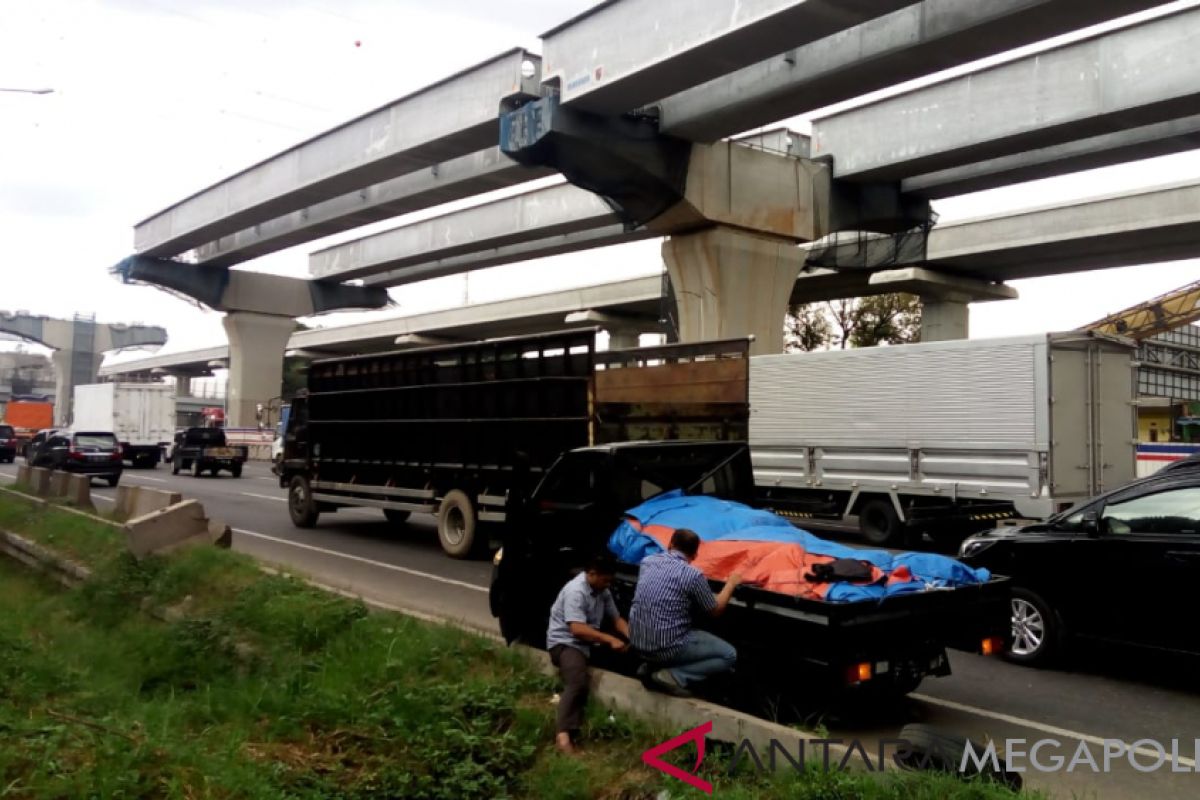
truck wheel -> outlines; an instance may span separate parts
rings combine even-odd
[[[405,524],[411,515],[411,512],[397,509],[384,509],[383,512],[386,519],[390,524],[398,526]]]
[[[868,542],[879,547],[900,542],[904,533],[904,527],[890,499],[878,498],[867,501],[861,506],[859,512],[859,529]]]
[[[172,459],[172,475],[178,475],[181,471],[181,461],[178,459]]]
[[[199,459],[192,460],[191,469],[191,473],[194,478],[198,478],[202,476],[203,470]]]
[[[1009,646],[1005,654],[1007,659],[1015,663],[1032,666],[1043,666],[1052,662],[1057,655],[1062,643],[1064,629],[1060,618],[1051,606],[1037,593],[1023,587],[1013,587],[1010,598],[1012,632]]]
[[[456,558],[466,558],[473,552],[476,542],[476,513],[470,498],[463,491],[455,489],[448,492],[441,502],[438,512],[438,534],[440,543],[444,551],[449,555]]]
[[[288,501],[289,514],[294,525],[301,528],[312,528],[319,519],[319,511],[312,495],[311,487],[307,478],[301,475],[295,475],[289,484]]]
[[[231,474],[235,478],[240,478],[242,474],[243,465],[239,463],[233,465],[230,469]]]

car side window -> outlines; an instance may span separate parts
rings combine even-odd
[[[559,465],[551,476],[547,484],[539,493],[539,500],[542,502],[578,505],[594,501],[596,497],[598,459],[588,458],[573,458]]]
[[[68,438],[60,436],[56,436],[51,438],[48,443],[48,447],[52,448],[69,447],[70,443]]]
[[[1102,515],[1104,531],[1112,535],[1147,534],[1200,534],[1200,487],[1185,487],[1158,492],[1107,505]]]

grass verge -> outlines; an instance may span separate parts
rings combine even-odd
[[[462,631],[389,614],[369,614],[362,604],[321,592],[297,580],[262,574],[247,557],[209,548],[138,562],[111,549],[107,537],[119,543],[120,532],[104,525],[78,529],[78,518],[47,508],[30,515],[12,499],[0,498],[0,526],[65,550],[94,568],[95,577],[79,590],[63,591],[7,561],[0,561],[0,796],[20,798],[101,797],[236,798],[601,798],[611,800],[704,795],[641,765],[641,752],[669,735],[594,707],[585,734],[589,744],[581,758],[562,758],[548,748],[553,726],[552,683],[514,652]],[[702,771],[720,798],[860,798],[866,800],[1009,797],[997,787],[930,775],[809,774],[766,778],[724,775],[724,761],[709,758]],[[141,612],[150,604],[184,611],[175,622],[157,622]],[[695,754],[678,752],[681,766]]]

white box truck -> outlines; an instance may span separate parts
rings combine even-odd
[[[762,504],[794,520],[856,517],[863,535],[875,545],[899,544],[911,533],[927,533],[946,544],[1009,518],[1038,519],[1136,477],[1135,343],[1127,339],[1073,332],[987,340],[969,340],[751,358],[750,374],[750,439],[756,484]]]
[[[174,387],[166,384],[124,383],[102,383],[75,386],[72,427],[78,431],[104,431],[113,433],[121,445],[124,459],[135,467],[155,468],[162,459],[164,450],[172,442],[176,426],[176,396]]]

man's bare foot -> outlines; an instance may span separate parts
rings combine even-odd
[[[556,736],[555,745],[556,749],[565,754],[570,755],[575,754],[576,750],[571,740],[571,735],[567,732],[559,732]]]

